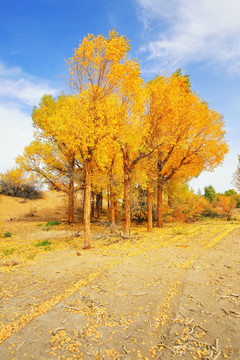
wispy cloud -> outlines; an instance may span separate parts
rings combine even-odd
[[[41,79],[33,77],[25,73],[18,67],[9,68],[4,65],[0,63],[0,99],[3,99],[12,101],[13,100],[26,105],[30,106],[37,105],[41,97],[46,93],[56,94],[56,90],[50,85],[48,81]]]
[[[45,93],[49,93],[53,95],[57,94],[57,89],[46,80],[33,77],[28,74],[24,73],[22,69],[18,67],[9,67],[2,63],[0,63],[0,155],[0,172],[1,172],[13,166],[15,158],[22,152],[24,148],[32,139],[32,122],[31,117],[32,107],[38,104],[41,98]]]
[[[240,73],[240,44],[239,40],[240,36],[240,2],[237,0],[202,0],[198,1],[186,0],[138,0],[141,10],[141,18],[145,26],[145,31],[151,33],[151,40],[141,48],[148,55],[148,59],[160,63],[162,68],[167,69],[185,65],[194,62],[205,61],[210,63],[223,65],[229,70]],[[160,26],[161,23],[165,25],[162,29]]]

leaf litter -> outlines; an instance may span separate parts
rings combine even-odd
[[[0,353],[7,360],[33,358],[40,360],[59,359],[164,359],[172,358],[216,360],[238,354],[239,349],[235,340],[235,330],[239,325],[239,318],[233,315],[239,314],[239,291],[236,274],[240,269],[236,257],[232,258],[234,242],[229,246],[228,253],[232,260],[231,264],[227,261],[225,236],[231,239],[230,226],[225,224],[202,226],[190,225],[184,235],[172,235],[172,229],[165,228],[160,231],[156,229],[150,235],[139,227],[137,239],[122,239],[118,242],[112,242],[110,237],[99,240],[90,252],[80,252],[81,256],[76,256],[76,239],[67,242],[63,239],[47,253],[42,248],[33,260],[19,257],[20,264],[1,274],[2,294],[0,300],[2,312],[0,335],[2,343]],[[227,276],[217,281],[217,275],[230,270],[225,265],[232,265],[233,273],[231,288]],[[233,238],[239,240],[239,230],[232,226]],[[227,307],[225,302],[229,302],[229,298],[236,300],[232,303],[232,308]],[[30,341],[27,337],[28,332],[34,335]],[[220,329],[224,323],[226,334]],[[81,237],[77,241],[81,249]],[[29,298],[29,289],[34,290]],[[202,289],[207,290],[205,296]],[[185,247],[186,242],[191,246]]]

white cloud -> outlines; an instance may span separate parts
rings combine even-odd
[[[215,63],[219,63],[234,71],[240,72],[240,45],[239,41],[240,33],[240,2],[237,0],[201,0],[197,1],[187,0],[170,0],[166,2],[165,0],[138,0],[141,8],[141,16],[146,28],[150,29],[153,23],[154,38],[146,45],[141,49],[148,53],[150,60],[158,60],[161,64],[162,68],[181,66],[190,62],[197,61],[206,61]],[[158,23],[168,24],[161,31],[155,30],[160,28],[155,25]]]
[[[0,62],[0,77],[15,76],[17,75],[18,76],[22,73],[21,69],[18,67],[11,67],[11,68],[4,66],[6,65]]]
[[[8,105],[0,103],[0,124],[1,128],[0,135],[0,173],[14,166],[14,162],[16,157],[21,153],[26,145],[32,140],[32,136],[31,115],[24,111],[20,108],[13,104],[10,108],[8,103]]]
[[[49,93],[53,95],[57,95],[57,90],[45,80],[33,77],[25,73],[18,67],[8,67],[0,62],[0,155],[0,173],[15,165],[14,164],[15,158],[22,152],[32,139],[32,122],[31,117],[32,107],[38,104],[41,98],[45,93]]]
[[[0,63],[0,98],[13,99],[20,102],[25,105],[32,106],[38,104],[42,96],[46,93],[56,94],[56,89],[50,86],[48,82],[44,80],[36,78],[24,73],[20,68],[8,68],[4,65]]]

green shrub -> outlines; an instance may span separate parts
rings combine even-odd
[[[9,249],[7,249],[3,250],[3,254],[6,256],[11,255],[15,252],[15,249],[13,248]]]
[[[58,221],[50,221],[48,222],[47,222],[45,226],[47,227],[51,226],[55,226],[60,225],[60,222]]]
[[[182,235],[186,234],[186,230],[185,230],[181,228],[177,227],[178,228],[173,228],[172,231],[173,234],[176,235]]]
[[[47,246],[51,245],[51,241],[48,240],[44,240],[39,242],[35,244],[33,245],[37,247]]]
[[[4,235],[4,237],[11,237],[12,235],[12,233],[10,232],[5,232]]]

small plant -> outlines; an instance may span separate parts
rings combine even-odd
[[[35,244],[33,245],[37,247],[42,247],[51,245],[51,241],[47,240],[44,240],[39,242]]]
[[[43,228],[44,231],[49,231],[51,228],[51,226],[46,226],[44,227]]]
[[[34,208],[30,208],[30,210],[28,214],[26,215],[29,217],[34,217],[37,211],[35,206]]]
[[[185,230],[181,228],[173,228],[172,231],[174,235],[181,235],[186,234]]]
[[[51,226],[55,226],[60,225],[60,222],[58,221],[50,221],[48,222],[47,222],[45,226],[47,227]]]
[[[59,221],[48,221],[44,226],[43,230],[45,231],[49,231],[52,227],[52,226],[56,226],[61,224],[60,223]]]
[[[11,237],[12,235],[12,233],[10,232],[5,232],[4,235],[4,237]]]
[[[3,250],[3,254],[6,256],[11,255],[15,252],[15,249],[13,248],[9,249],[7,249]]]
[[[147,212],[146,212],[139,210],[137,211],[135,211],[132,216],[133,221],[134,221],[140,224],[143,222],[145,222],[147,219]]]

